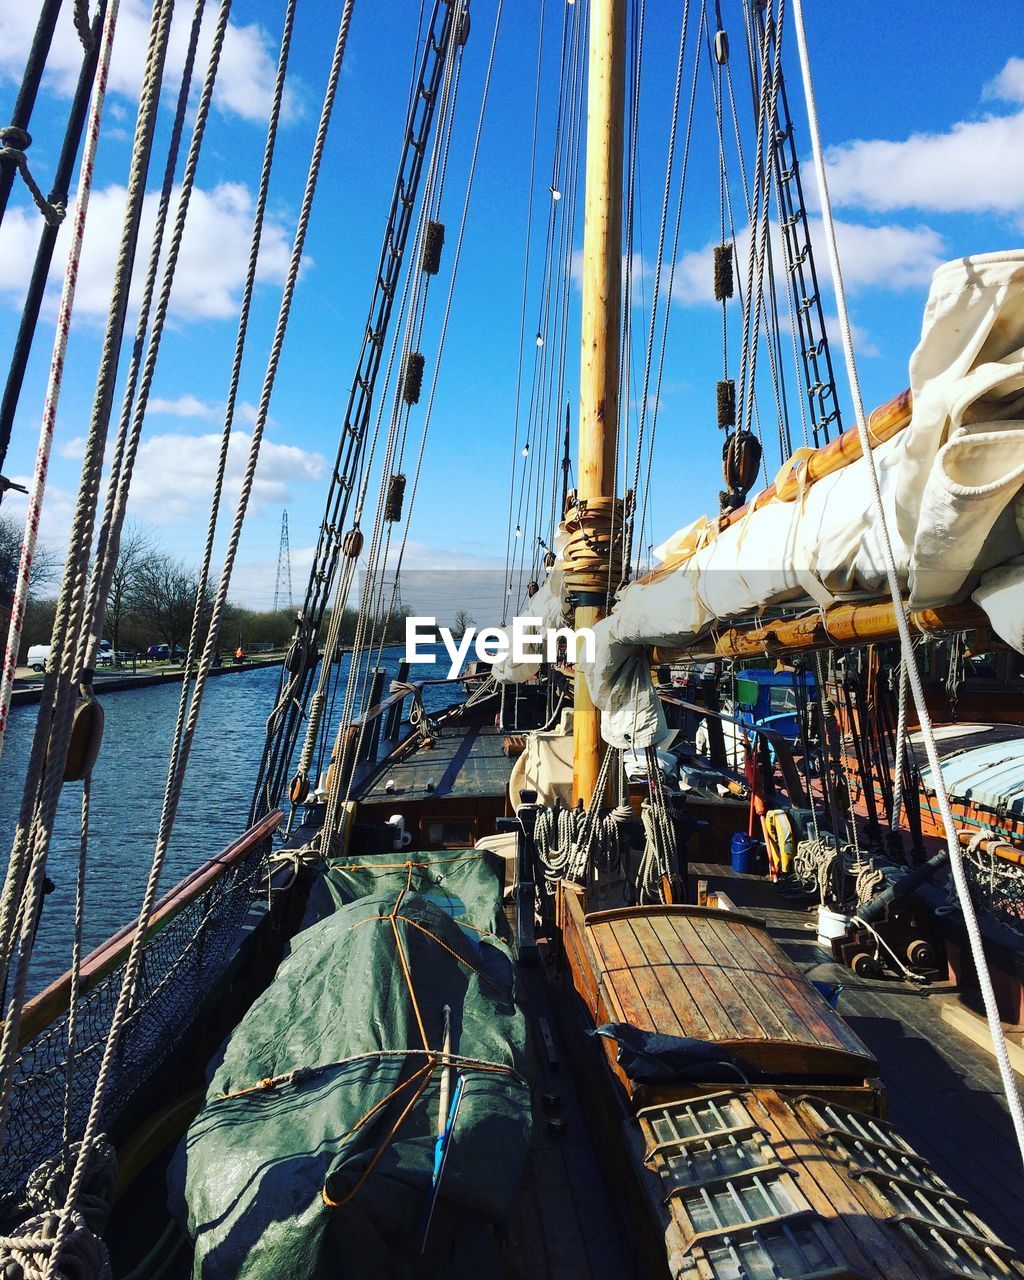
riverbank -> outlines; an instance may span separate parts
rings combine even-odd
[[[141,689],[168,683],[181,683],[184,673],[183,668],[132,673],[98,674],[94,681],[94,690],[98,693],[107,693]],[[210,670],[210,676],[221,676],[231,673],[236,674],[251,670],[282,665],[284,654],[272,656],[247,660],[244,664],[226,663]],[[16,706],[37,704],[41,698],[43,682],[41,678],[34,684],[16,684],[11,694],[11,705]]]

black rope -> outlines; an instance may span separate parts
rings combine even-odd
[[[26,147],[31,141],[28,129],[59,14],[61,0],[44,0],[9,125],[11,129],[19,130],[29,138]],[[0,222],[4,216],[17,168],[16,164],[9,160],[0,165]]]
[[[0,409],[0,470],[5,460],[50,268],[59,227],[48,223],[43,227],[21,317]],[[84,131],[99,52],[99,37],[105,16],[106,0],[102,0],[92,25],[93,45],[84,58],[77,84],[49,199],[52,204],[68,202],[70,184]]]

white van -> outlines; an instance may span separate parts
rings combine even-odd
[[[50,644],[38,644],[29,647],[27,658],[27,663],[35,672],[43,672],[50,658],[51,648]]]
[[[37,672],[43,672],[50,658],[51,648],[50,644],[30,646],[27,657],[27,664]],[[107,638],[100,641],[97,657],[97,665],[106,666],[112,665],[114,661],[114,653],[111,642]]]

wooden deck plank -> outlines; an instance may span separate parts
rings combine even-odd
[[[631,954],[627,955],[623,950],[623,944],[610,926],[598,936],[591,933],[602,969],[599,979],[599,986],[606,997],[617,1020],[636,1025],[646,1025],[650,1016],[647,998],[643,985],[644,971],[642,961],[635,953],[635,943],[630,933],[624,942]]]
[[[686,979],[686,957],[678,951],[670,951],[669,944],[653,926],[649,920],[638,918],[629,922],[633,935],[654,962],[654,970],[664,997],[672,1010],[674,1023],[679,1030],[673,1034],[691,1034],[706,1038],[710,1035],[710,1025],[700,1002],[694,998]],[[668,967],[674,972],[662,982],[662,971]]]
[[[756,1019],[767,1037],[774,1039],[795,1039],[792,1025],[783,1015],[783,1011],[778,1003],[769,999],[764,985],[760,985],[754,981],[749,973],[741,970],[737,973],[736,977],[740,992],[752,1014]],[[720,930],[728,931],[730,926],[723,924],[716,927]]]
[[[838,1011],[876,1058],[888,1093],[888,1119],[919,1153],[929,1160],[956,1193],[965,1197],[995,1233],[1008,1244],[1024,1254],[1024,1176],[998,1074],[990,1057],[942,1021],[935,995],[912,984],[894,980],[861,980],[836,964],[830,970],[844,985]],[[755,910],[768,920],[770,933],[799,971],[831,960],[831,955],[817,946],[808,911],[779,899],[776,889],[762,878],[738,876],[725,866],[691,864],[691,874],[706,877],[712,890],[721,883],[741,910]]]
[[[884,1211],[867,1188],[845,1175],[843,1165],[821,1158],[820,1146],[790,1107],[769,1090],[757,1095],[772,1141],[781,1156],[799,1163],[799,1187],[814,1208],[831,1223],[837,1239],[855,1266],[866,1268],[867,1275],[878,1275],[884,1280],[918,1280],[920,1274],[915,1259],[895,1234],[879,1220]]]
[[[731,1039],[758,1040],[766,1038],[764,1028],[751,1010],[745,997],[745,987],[751,983],[751,977],[735,963],[728,945],[716,936],[713,928],[705,921],[693,923],[694,932],[711,957],[711,962],[705,971],[704,976],[726,1011],[731,1025]]]
[[[673,1035],[685,1035],[684,1025],[693,1021],[695,1016],[699,1017],[691,1002],[686,1007],[679,997],[678,982],[675,976],[675,966],[655,936],[653,951],[637,931],[634,922],[624,919],[611,927],[616,937],[629,936],[632,951],[646,959],[646,968],[642,971],[647,980],[641,983],[653,1024]]]
[[[672,920],[667,920],[659,935],[662,945],[675,959],[676,976],[686,994],[688,1002],[685,1007],[691,1011],[692,1021],[683,1024],[694,1028],[687,1033],[701,1036],[699,1028],[702,1024],[706,1029],[705,1036],[709,1039],[724,1039],[728,1033],[727,1014],[716,994],[708,983],[701,967],[687,943],[673,927]]]
[[[806,983],[795,964],[769,938],[762,927],[745,919],[712,913],[654,908],[600,913],[586,918],[582,929],[598,970],[596,980],[609,1016],[642,1030],[701,1038],[724,1043],[766,1070],[811,1075],[842,1075],[859,1078],[873,1074],[873,1061],[868,1051]]]

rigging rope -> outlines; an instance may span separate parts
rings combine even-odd
[[[381,664],[384,644],[398,594],[399,578],[407,545],[435,398],[437,390],[466,229],[492,75],[504,0],[498,0],[489,58],[486,70],[478,118],[450,281],[434,364],[434,370],[425,412],[418,454],[406,508],[406,518],[394,572],[394,585],[386,616],[380,628],[380,637],[375,660],[377,665]],[[352,781],[351,774],[348,785],[350,797]]]
[[[217,635],[254,477],[292,302],[350,27],[355,0],[345,0],[312,154],[277,321],[252,436],[252,441],[221,573],[179,752],[172,752],[155,850],[142,904],[125,967],[125,973],[106,1042],[83,1139],[83,1149],[94,1139],[122,1027],[134,994],[142,954],[191,749],[207,677],[212,666]],[[80,1157],[72,1177],[47,1280],[55,1280],[60,1257],[60,1244],[70,1228],[76,1199],[85,1173],[85,1159]]]
[[[70,329],[86,222],[93,181],[93,171],[103,112],[113,40],[120,0],[110,0],[104,24],[100,52],[76,194],[70,245],[59,307],[33,479],[30,491],[25,528],[11,613],[2,675],[0,679],[0,752],[2,756],[18,654],[21,644],[29,586],[47,477],[57,411],[62,387],[64,362]]]
[[[877,467],[872,448],[870,420],[865,412],[853,346],[851,327],[840,263],[808,52],[802,0],[793,0],[796,32],[814,160],[820,194],[823,226],[833,277],[839,322],[857,426],[884,558],[887,583],[893,606],[909,683],[932,776],[932,783],[943,821],[952,872],[969,941],[1009,1111],[1021,1154],[1024,1159],[1024,1115],[1017,1083],[1013,1073],[975,909],[968,887],[959,841],[911,635],[881,495]]]
[[[208,68],[197,112],[149,344],[139,385],[139,370],[156,282],[182,133],[191,91],[194,63],[206,1],[196,0],[169,146],[147,273],[111,464],[106,501],[98,535],[94,569],[86,615],[87,628],[77,653],[78,667],[88,674],[94,669],[102,634],[105,611],[119,554],[120,537],[137,450],[168,307],[199,156],[230,11],[230,0],[222,1],[209,58]]]
[[[48,851],[71,731],[74,697],[73,675],[74,639],[79,633],[85,601],[86,569],[91,542],[117,359],[122,338],[130,284],[170,27],[171,3],[159,3],[153,9],[132,155],[124,218],[94,400],[62,586],[53,627],[50,668],[45,677],[22,798],[21,810],[0,904],[0,984],[9,994],[0,1047],[0,1141],[5,1127],[17,1038]],[[67,331],[59,327],[55,355],[55,373],[44,417],[42,451],[48,456]],[[104,35],[104,56],[97,79],[96,98],[102,100],[112,27]],[[99,118],[96,112],[83,161],[91,176]],[[8,986],[11,964],[16,955],[14,985]],[[117,11],[116,2],[108,13],[108,24]],[[30,504],[30,521],[39,517]],[[68,264],[77,268],[77,254]]]

